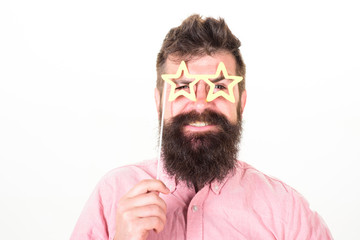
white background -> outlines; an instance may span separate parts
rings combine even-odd
[[[240,158],[262,171],[284,181],[304,195],[312,207],[325,219],[335,239],[360,239],[360,166],[359,57],[360,53],[359,8],[354,1],[225,1],[160,1],[98,1],[64,0],[60,1],[36,0],[2,0],[0,6],[0,239],[68,239],[85,202],[101,177],[114,167],[156,157],[157,122],[153,97],[156,76],[155,69],[156,55],[167,32],[192,13],[199,13],[205,16],[224,17],[232,31],[242,42],[241,48],[247,67],[247,81],[248,99],[244,117],[244,130]]]

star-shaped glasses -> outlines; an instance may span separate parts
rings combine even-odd
[[[194,87],[201,79],[205,82],[210,86],[206,100],[209,102],[221,96],[233,103],[235,103],[235,99],[233,89],[236,84],[243,80],[243,77],[239,76],[229,76],[227,72],[226,68],[223,62],[219,63],[216,73],[212,75],[198,75],[190,74],[187,67],[185,62],[183,60],[175,74],[162,74],[161,76],[163,80],[170,84],[171,88],[170,90],[169,101],[173,101],[180,96],[184,96],[192,101],[196,101],[196,96]],[[186,79],[195,79],[191,82],[187,83],[179,87],[172,79],[179,79],[183,74]],[[221,80],[227,80],[223,82],[230,82],[232,83],[219,85],[214,83]],[[228,93],[224,91],[226,89]]]

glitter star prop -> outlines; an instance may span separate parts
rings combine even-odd
[[[189,74],[187,67],[184,61],[182,61],[178,69],[176,74],[163,74],[160,76],[164,79],[163,80],[170,84],[171,87],[170,92],[169,101],[173,101],[174,100],[178,97],[182,95],[193,101],[196,101],[196,97],[194,89],[194,85],[201,79],[196,79],[189,84],[190,93],[182,89],[179,91],[175,93],[176,87],[176,83],[173,82],[172,79],[177,79],[181,77],[183,72],[186,78],[190,79],[194,78],[194,75]]]
[[[218,97],[221,96],[233,103],[235,103],[235,98],[234,96],[233,87],[241,81],[243,80],[243,77],[239,76],[229,76],[223,62],[220,62],[218,66],[216,74],[205,79],[204,80],[210,87],[209,92],[206,99],[208,102],[212,101]],[[229,94],[221,90],[214,93],[215,88],[215,84],[208,79],[214,79],[220,76],[221,76],[221,72],[223,73],[224,79],[232,79],[233,81],[227,86],[229,93]]]
[[[226,68],[223,62],[219,63],[216,73],[212,75],[196,75],[190,74],[184,61],[182,61],[176,73],[177,74],[161,74],[162,79],[171,85],[169,101],[173,101],[178,97],[182,95],[193,101],[196,101],[196,97],[194,87],[200,80],[204,80],[210,87],[207,97],[207,102],[213,101],[213,100],[221,96],[233,103],[235,103],[235,99],[233,91],[233,87],[244,78],[240,76],[229,76],[227,72]],[[228,86],[229,94],[221,90],[214,93],[215,87],[216,85],[209,79],[215,79],[221,76],[221,72],[224,79],[233,80]],[[194,79],[189,85],[190,93],[182,89],[176,92],[175,93],[176,87],[176,83],[174,83],[172,79],[177,79],[181,77],[183,73],[187,79]]]

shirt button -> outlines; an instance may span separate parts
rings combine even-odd
[[[195,212],[199,211],[198,210],[198,206],[197,205],[193,205],[192,207],[192,211]]]
[[[220,188],[219,187],[218,185],[215,185],[214,188],[216,191]]]

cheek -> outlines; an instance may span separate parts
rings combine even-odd
[[[218,98],[213,101],[216,110],[226,116],[229,121],[233,123],[236,123],[237,121],[237,107],[239,103],[237,100],[237,98],[235,103],[230,102],[227,100],[223,98]]]
[[[165,105],[165,117],[172,117],[178,115],[179,113],[183,113],[186,112],[187,107],[191,101],[191,100],[188,99],[180,96],[173,101],[168,101]]]

